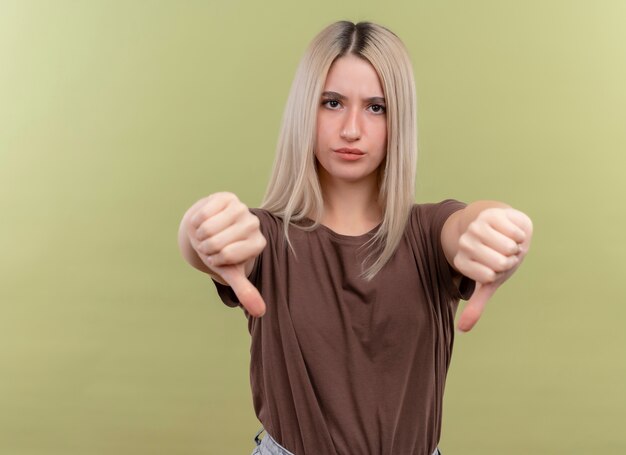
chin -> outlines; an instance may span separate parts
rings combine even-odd
[[[356,183],[373,179],[372,174],[367,174],[343,173],[337,173],[335,174],[329,174],[328,176],[333,179],[340,180],[349,183]]]

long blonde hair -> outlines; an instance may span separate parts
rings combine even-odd
[[[377,274],[394,253],[403,235],[414,198],[415,178],[417,155],[417,128],[415,86],[411,63],[403,43],[395,34],[382,26],[367,22],[354,23],[341,20],[325,28],[312,41],[299,64],[286,105],[271,177],[261,207],[283,219],[285,238],[295,255],[288,233],[289,225],[293,223],[301,229],[312,230],[318,227],[323,214],[324,204],[316,167],[315,151],[317,114],[328,71],[335,60],[346,55],[355,55],[368,61],[377,72],[382,85],[386,102],[387,134],[387,153],[381,169],[378,201],[384,213],[381,226],[367,243],[369,253],[364,263],[374,261],[361,274],[368,282]],[[304,227],[294,223],[308,217],[315,223]]]

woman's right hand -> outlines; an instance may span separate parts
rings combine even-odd
[[[263,251],[267,242],[260,230],[260,220],[249,211],[248,207],[240,201],[235,194],[227,192],[219,192],[197,201],[188,211],[187,233],[190,244],[204,264],[214,273],[223,279],[233,290],[242,306],[254,317],[260,317],[265,313],[266,305],[257,289],[247,278],[256,257]]]

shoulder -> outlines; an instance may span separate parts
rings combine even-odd
[[[265,209],[259,208],[249,208],[249,211],[259,219],[262,225],[265,224],[282,224],[282,219],[276,215]]]
[[[256,216],[262,221],[266,221],[271,219],[272,218],[277,218],[272,213],[265,209],[259,208],[249,208],[249,210],[252,214]]]
[[[461,201],[454,199],[447,199],[439,202],[415,203],[411,209],[411,216],[417,218],[422,217],[448,216],[458,210],[465,208],[467,204]]]
[[[466,207],[467,204],[455,199],[447,199],[442,201],[434,203],[417,203],[412,206],[410,217],[411,221],[415,222],[432,224],[434,222],[442,220],[444,221],[453,213]]]
[[[466,207],[466,203],[453,199],[447,199],[442,201],[433,203],[417,203],[412,206],[409,218],[408,228],[416,235],[422,234],[422,235],[431,233],[438,235],[441,231],[445,222],[453,213]]]
[[[261,233],[267,238],[275,238],[282,237],[283,229],[283,222],[282,218],[265,209],[259,208],[249,208],[249,211],[259,219]]]

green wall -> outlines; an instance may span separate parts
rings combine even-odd
[[[247,454],[253,449],[251,439],[257,429],[248,384],[248,333],[243,313],[222,306],[207,278],[184,263],[177,250],[176,233],[181,215],[196,199],[219,190],[234,191],[250,206],[259,205],[268,178],[283,107],[297,62],[310,39],[325,25],[338,19],[371,20],[388,26],[403,38],[412,56],[417,78],[419,117],[418,201],[500,199],[526,212],[534,219],[535,239],[524,267],[495,296],[476,330],[458,337],[446,391],[441,451],[447,454],[626,454],[626,387],[624,259],[626,131],[626,1],[419,1],[403,2],[111,1],[0,1],[0,454]]]

